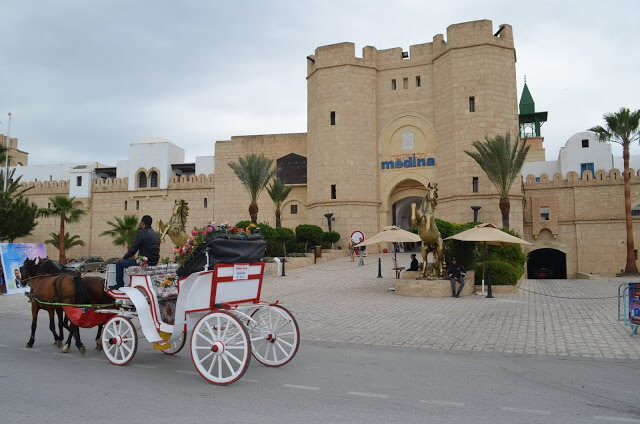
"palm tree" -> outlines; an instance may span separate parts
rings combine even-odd
[[[76,246],[83,246],[86,244],[81,240],[79,235],[71,235],[67,232],[64,236],[64,245],[66,250],[70,249]],[[55,232],[51,232],[50,235],[51,238],[45,241],[46,244],[49,244],[58,249],[60,245],[60,239],[59,234]]]
[[[625,273],[630,274],[638,274],[638,270],[635,259],[631,207],[630,180],[629,160],[630,156],[630,145],[634,142],[640,139],[639,123],[640,121],[640,110],[632,112],[627,108],[622,107],[618,113],[606,114],[603,117],[606,123],[606,129],[601,126],[592,127],[588,130],[597,134],[601,142],[610,141],[620,144],[623,148],[624,199],[625,205],[626,237],[627,239],[626,245],[627,251],[626,260]]]
[[[270,179],[276,174],[277,170],[272,168],[273,163],[273,159],[268,158],[262,154],[250,154],[246,156],[238,158],[238,162],[233,162],[228,164],[239,179],[241,183],[246,189],[250,197],[249,214],[253,223],[257,225],[257,219],[258,209],[257,200],[260,194],[268,184]]]
[[[59,260],[62,264],[66,264],[64,237],[65,233],[64,229],[65,223],[73,223],[78,222],[81,217],[86,214],[86,210],[80,209],[82,205],[80,201],[75,201],[75,197],[68,198],[62,195],[57,195],[49,199],[51,203],[50,207],[39,209],[39,215],[46,217],[60,217],[60,230],[58,234],[59,238]]]
[[[276,219],[276,228],[281,227],[281,212],[280,208],[293,188],[292,186],[286,186],[283,181],[276,177],[275,177],[270,186],[267,187],[267,190],[273,202],[276,207],[275,213]]]
[[[464,151],[477,162],[498,191],[500,197],[499,206],[502,216],[502,226],[509,229],[509,215],[510,209],[509,192],[513,183],[520,174],[521,169],[529,149],[524,142],[520,143],[516,140],[512,145],[511,141],[510,132],[505,136],[497,135],[492,139],[485,137],[486,142],[474,141],[471,145],[478,150],[474,152]]]
[[[32,189],[34,187],[21,187],[20,182],[22,175],[16,178],[14,176],[16,169],[14,168],[8,171],[8,177],[9,177],[6,191],[13,195],[22,195],[27,191]],[[0,169],[0,188],[4,189],[4,169]],[[4,160],[0,158],[0,163]]]
[[[99,236],[109,236],[113,238],[112,243],[116,246],[125,246],[128,250],[134,242],[138,229],[139,221],[136,215],[126,215],[125,213],[124,218],[114,217],[115,221],[107,221],[107,224],[112,227],[110,230],[103,231]]]

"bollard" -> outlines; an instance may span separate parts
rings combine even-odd
[[[285,266],[286,258],[283,257],[282,260],[282,276],[286,276],[285,271]]]
[[[381,272],[381,258],[379,258],[378,267],[378,274],[377,278],[383,278]]]
[[[280,276],[281,272],[282,265],[281,262],[280,258],[276,257],[274,257],[274,261],[277,265],[277,269],[276,276]]]

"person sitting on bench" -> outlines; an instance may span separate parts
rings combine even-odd
[[[406,270],[409,271],[419,271],[419,264],[415,254],[411,254],[411,260],[410,267]]]

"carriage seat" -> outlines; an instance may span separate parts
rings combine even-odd
[[[125,269],[125,275],[129,276],[134,275],[143,275],[148,276],[158,299],[175,298],[178,294],[176,270],[178,269],[178,264],[172,264],[167,264],[143,267],[137,266],[129,267]]]

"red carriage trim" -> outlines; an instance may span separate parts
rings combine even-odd
[[[97,325],[104,324],[113,316],[118,314],[106,313],[100,313],[88,308],[77,307],[73,306],[62,306],[65,312],[73,324],[82,328],[91,328]]]

